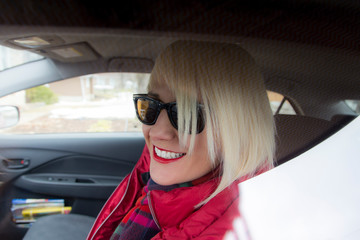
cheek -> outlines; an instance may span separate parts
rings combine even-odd
[[[151,147],[152,148],[150,144],[150,137],[149,133],[150,133],[151,126],[150,126],[143,124],[142,125],[142,129],[146,145],[149,149],[149,151],[151,151]]]
[[[206,156],[207,158],[208,152],[207,154],[208,150],[207,135],[207,134],[205,130],[204,131],[197,135],[194,147],[194,154],[199,154],[197,155]]]
[[[149,139],[149,133],[151,128],[152,127],[144,124],[142,124],[142,129],[144,137],[147,143]]]

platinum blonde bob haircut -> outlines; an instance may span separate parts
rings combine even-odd
[[[153,84],[166,84],[173,92],[176,98],[178,109],[178,129],[180,144],[184,145],[190,140],[190,146],[188,150],[188,155],[192,152],[196,135],[190,133],[196,133],[196,106],[199,101],[204,106],[205,126],[207,134],[208,150],[211,161],[214,167],[220,166],[221,180],[215,191],[198,206],[205,203],[241,177],[254,175],[261,168],[272,168],[275,145],[275,133],[273,116],[270,106],[261,72],[251,55],[239,46],[234,44],[190,41],[177,41],[166,48],[158,57],[151,75],[148,89],[151,89]]]

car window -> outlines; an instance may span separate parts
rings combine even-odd
[[[360,113],[360,100],[346,100],[345,102],[353,112],[359,115]]]
[[[132,93],[144,93],[149,79],[149,74],[139,73],[101,73],[72,78],[39,86],[14,93],[0,99],[0,105],[16,105],[20,110],[20,122],[14,127],[2,130],[0,131],[4,133],[28,134],[41,133],[64,133],[87,132],[132,132],[141,131],[141,126],[135,115],[132,98]]]
[[[287,99],[286,97],[279,93],[278,93],[271,91],[267,91],[268,95],[268,96],[273,114],[283,114],[296,115],[296,112],[293,107]]]
[[[149,79],[149,74],[139,73],[102,73],[77,77],[35,87],[14,93],[0,99],[0,104],[5,105],[12,105],[16,106],[20,109],[21,115],[19,123],[15,127],[0,130],[2,133],[25,134],[48,133],[102,132],[136,132],[141,131],[141,124],[136,118],[133,108],[132,93],[145,93],[147,84]],[[296,114],[295,110],[286,98],[281,94],[271,91],[267,91],[273,113],[288,114]]]

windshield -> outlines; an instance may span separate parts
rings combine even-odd
[[[22,50],[17,50],[10,48],[2,46],[0,46],[0,71],[17,66],[23,64],[41,59],[43,58],[43,57],[37,54],[30,52]]]

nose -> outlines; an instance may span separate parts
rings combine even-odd
[[[168,140],[173,140],[177,135],[177,131],[172,125],[168,117],[167,113],[165,109],[162,109],[155,124],[151,126],[151,130],[150,128],[149,134],[152,140],[157,140],[155,141],[163,140],[170,141]]]

